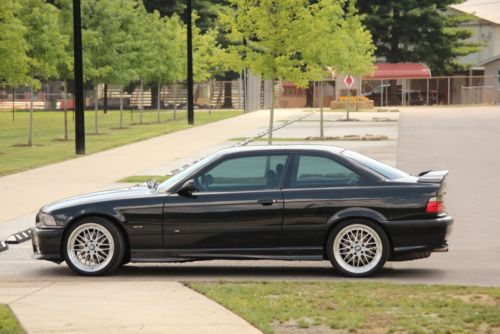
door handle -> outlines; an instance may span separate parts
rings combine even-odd
[[[262,200],[258,200],[257,202],[262,205],[267,206],[269,206],[277,202],[277,200],[273,199],[264,199]]]

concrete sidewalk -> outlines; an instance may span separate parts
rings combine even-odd
[[[137,174],[164,164],[169,161],[189,156],[196,152],[213,147],[231,138],[252,135],[267,128],[269,117],[269,111],[261,110],[232,118],[176,132],[90,155],[69,160],[11,175],[0,177],[0,190],[2,206],[0,212],[0,223],[17,218],[37,210],[43,205],[59,199],[75,195],[94,191],[121,178]],[[302,109],[279,109],[276,113],[276,121],[289,119],[302,112]]]
[[[89,279],[88,282],[68,283],[61,282],[3,283],[0,287],[0,303],[7,303],[28,333],[180,333],[185,334],[194,333],[220,333],[259,334],[258,330],[220,305],[177,282],[168,281],[156,282],[104,282]]]

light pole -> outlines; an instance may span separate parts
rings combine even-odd
[[[187,86],[187,112],[188,124],[194,124],[194,95],[193,88],[194,84],[193,75],[193,61],[192,38],[192,0],[187,0],[186,16],[187,26]]]
[[[74,63],[75,97],[74,109],[75,107],[75,146],[76,154],[81,155],[85,155],[85,128],[84,124],[83,79],[82,47],[81,26],[81,11],[80,0],[73,0],[73,26],[74,48]]]

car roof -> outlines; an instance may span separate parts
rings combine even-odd
[[[340,153],[345,150],[345,148],[336,146],[325,145],[311,144],[291,144],[286,145],[253,145],[249,146],[233,147],[220,150],[218,153],[224,155],[238,153],[262,153],[279,151],[296,152],[309,152],[313,151],[317,152],[319,151],[331,153]]]

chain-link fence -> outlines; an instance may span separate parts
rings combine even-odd
[[[451,76],[425,79],[361,80],[357,79],[354,85],[348,90],[340,80],[325,80],[321,82],[311,82],[308,87],[302,88],[288,82],[278,82],[274,87],[276,107],[285,108],[317,107],[321,105],[328,107],[338,105],[342,108],[345,103],[350,101],[356,104],[356,108],[370,106],[454,105],[467,104],[500,104],[500,76]],[[132,89],[111,85],[106,86],[102,84],[85,90],[85,101],[86,109],[102,109],[107,102],[107,109],[181,109],[187,106],[187,86],[183,83],[164,85],[153,84],[144,86],[142,90],[140,84]],[[270,107],[272,85],[270,81],[265,81],[255,76],[249,75],[241,79],[230,81],[220,81],[212,80],[202,83],[196,83],[194,89],[195,109],[237,109],[249,111]],[[55,111],[74,108],[74,103],[71,84],[68,84],[67,94],[64,93],[64,82],[60,81],[43,82],[41,88],[32,92],[30,87],[0,87],[0,111],[30,110],[31,106],[35,110]]]
[[[187,101],[187,84],[179,83],[177,84],[161,85],[157,84],[146,86],[141,90],[140,85],[131,90],[120,86],[99,84],[93,88],[85,89],[85,103],[86,109],[103,108],[106,102],[108,109],[153,109],[168,109],[185,108]],[[28,110],[32,108],[36,110],[53,111],[74,108],[74,99],[71,86],[64,94],[64,82],[60,81],[43,82],[40,89],[31,91],[31,87],[0,87],[0,111],[13,110]],[[244,109],[245,97],[242,80],[224,81],[211,81],[195,84],[194,90],[195,102],[195,107],[199,109]]]
[[[477,104],[500,104],[500,76],[450,76],[448,77],[435,77],[427,79],[414,78],[387,80],[361,80],[357,77],[354,84],[349,90],[341,80],[325,80],[321,82],[313,82],[306,88],[300,88],[292,83],[282,82],[277,88],[278,95],[277,100],[277,106],[283,108],[308,106],[317,107],[323,103],[323,107],[338,106],[343,109],[346,101],[350,101],[358,107],[369,106],[379,107],[390,106],[446,105]]]

